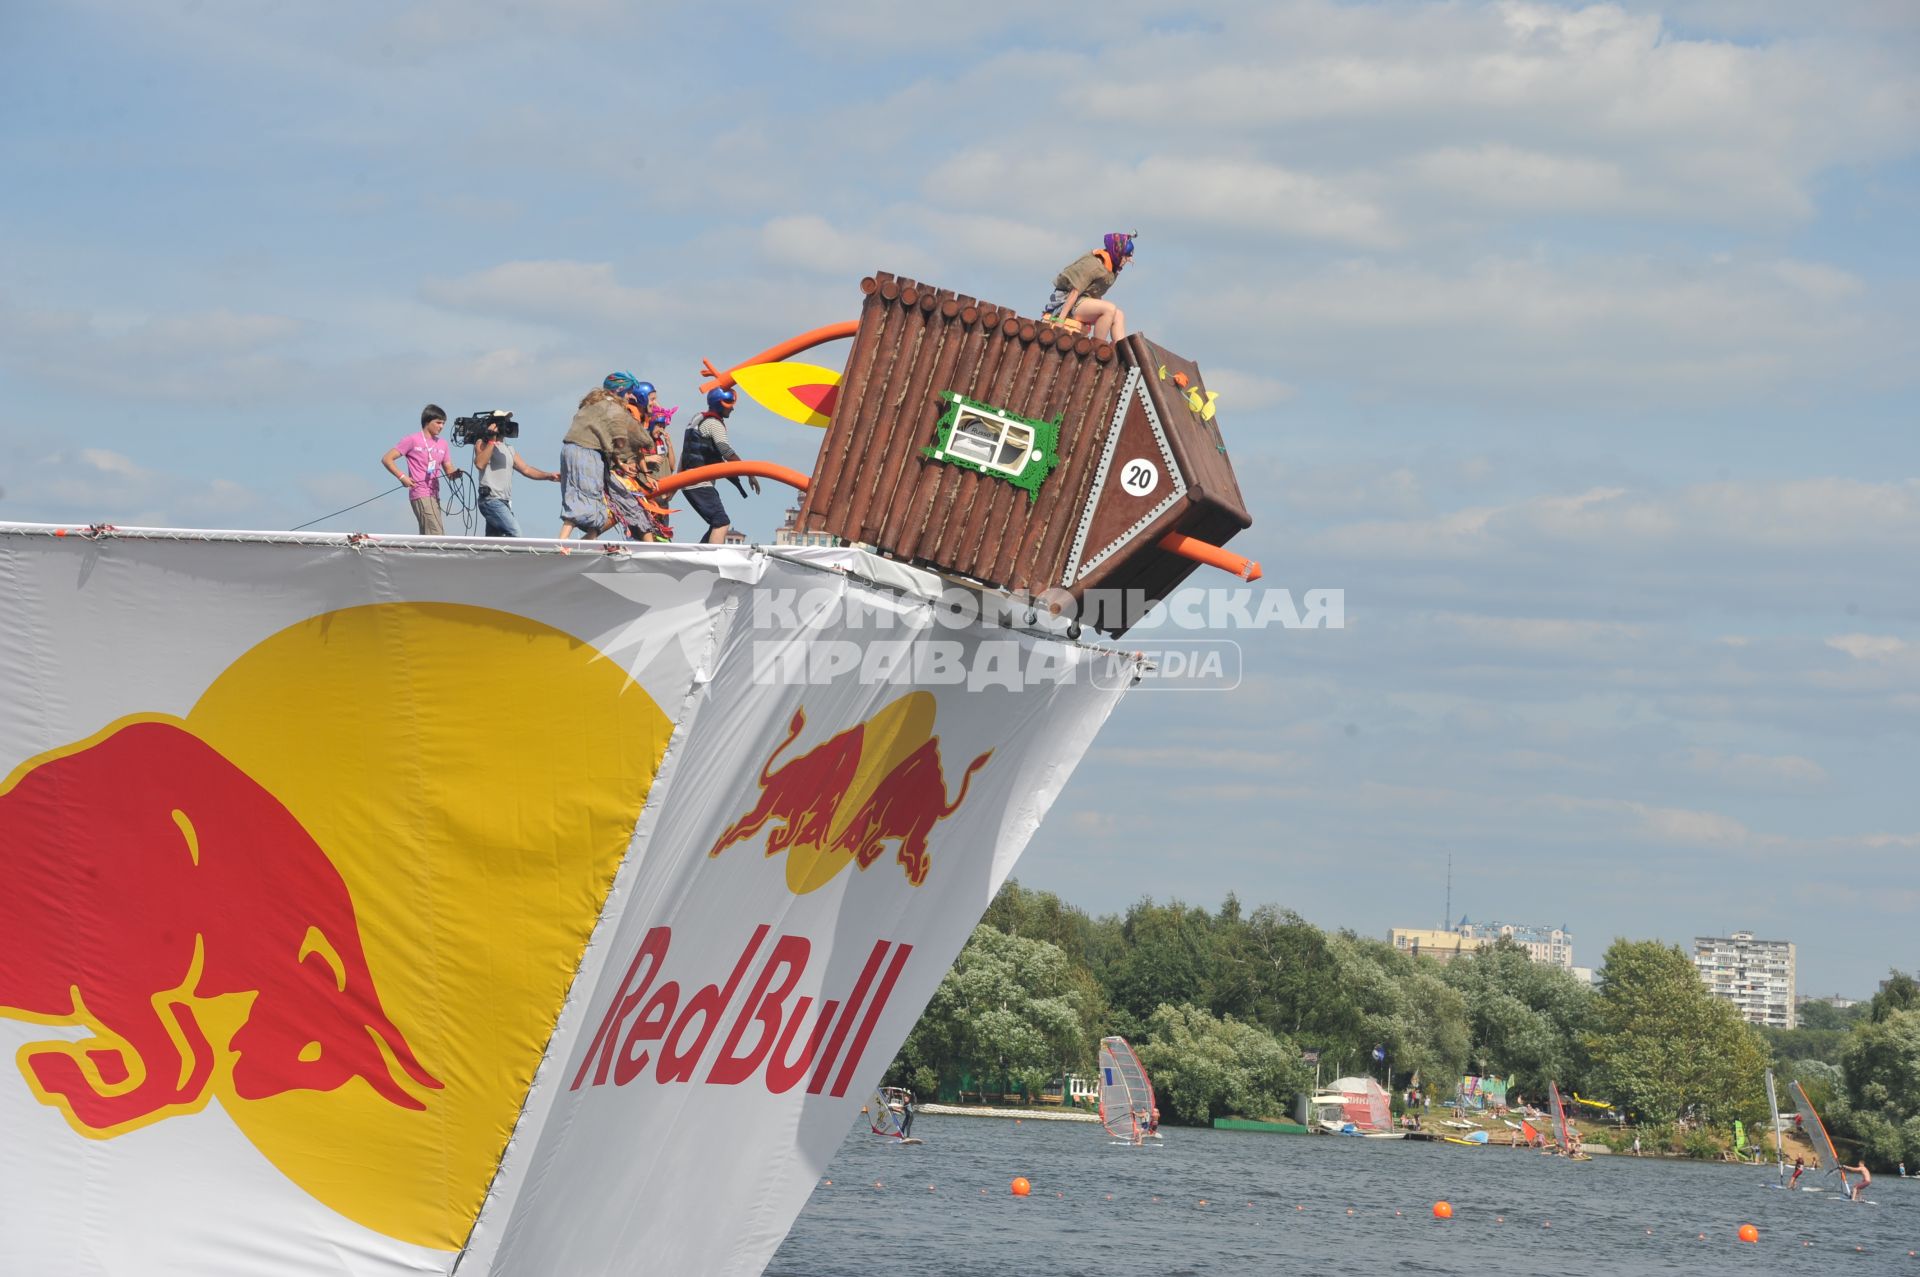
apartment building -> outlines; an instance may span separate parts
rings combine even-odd
[[[1489,945],[1505,937],[1526,949],[1534,962],[1559,966],[1570,971],[1574,968],[1573,933],[1564,927],[1550,927],[1494,921],[1475,924],[1463,916],[1455,931],[1461,935]]]
[[[1396,928],[1389,930],[1388,941],[1395,949],[1415,956],[1424,955],[1445,963],[1460,955],[1481,947],[1482,942],[1450,930],[1421,928]]]
[[[1778,1028],[1795,1028],[1797,1023],[1795,988],[1796,947],[1789,941],[1756,939],[1751,932],[1737,931],[1726,937],[1695,937],[1694,964],[1711,995],[1733,1003],[1748,1022]]]

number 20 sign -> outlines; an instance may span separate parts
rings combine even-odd
[[[1128,493],[1136,497],[1148,497],[1157,487],[1160,480],[1160,471],[1153,461],[1143,458],[1127,460],[1121,468],[1120,481],[1122,488]]]

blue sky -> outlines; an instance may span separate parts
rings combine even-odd
[[[1116,292],[1136,326],[1206,368],[1257,525],[1244,542],[1277,587],[1346,589],[1347,630],[1242,634],[1249,678],[1235,695],[1136,695],[1124,706],[1021,865],[1021,879],[1102,911],[1147,894],[1215,905],[1228,890],[1371,934],[1439,921],[1450,852],[1456,913],[1572,926],[1583,963],[1616,935],[1682,941],[1743,927],[1800,944],[1802,992],[1868,993],[1889,965],[1920,967],[1920,814],[1910,770],[1920,726],[1920,453],[1913,408],[1920,357],[1920,19],[1909,4],[1683,0],[1665,5],[1243,3],[1181,19],[1152,4],[795,7],[462,0],[316,6],[218,0],[82,1],[0,14],[0,518],[287,528],[383,490],[377,461],[431,399],[456,412],[513,407],[534,460],[551,467],[573,401],[607,370],[630,368],[690,406],[698,369],[856,312],[858,277],[887,268],[1033,311],[1057,269],[1107,230],[1140,228],[1140,256]],[[808,468],[819,436],[748,408],[735,435],[745,453]],[[394,532],[412,526],[397,494],[321,527]],[[786,503],[771,492],[739,510],[747,532],[767,536]],[[558,526],[550,485],[518,499],[530,528]]]

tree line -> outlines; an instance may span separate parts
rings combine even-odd
[[[1736,1118],[1759,1133],[1767,1122],[1764,1071],[1803,1081],[1833,1131],[1877,1164],[1920,1163],[1920,985],[1898,972],[1851,1018],[1814,1003],[1804,1029],[1761,1031],[1708,992],[1680,947],[1616,939],[1592,986],[1505,940],[1442,963],[1345,930],[1328,932],[1273,904],[1246,911],[1232,894],[1213,912],[1177,901],[1141,900],[1122,915],[1095,916],[1010,880],[997,895],[890,1067],[887,1080],[927,1097],[966,1090],[1035,1093],[1065,1075],[1093,1076],[1100,1037],[1116,1033],[1130,1039],[1151,1075],[1166,1122],[1204,1125],[1221,1116],[1286,1117],[1319,1070],[1322,1080],[1363,1073],[1445,1104],[1464,1073],[1499,1076],[1530,1099],[1544,1097],[1550,1080],[1566,1092],[1608,1100],[1641,1131],[1697,1156],[1717,1152]]]

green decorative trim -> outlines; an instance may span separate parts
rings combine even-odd
[[[947,390],[939,396],[949,404],[937,424],[935,444],[923,449],[923,455],[933,460],[953,465],[1010,483],[1026,492],[1031,503],[1036,500],[1038,490],[1059,463],[1058,446],[1063,417],[1050,421],[1027,418]],[[1033,445],[1022,468],[1017,474],[950,451],[953,432],[964,409],[989,419],[1025,426],[1033,432]]]

